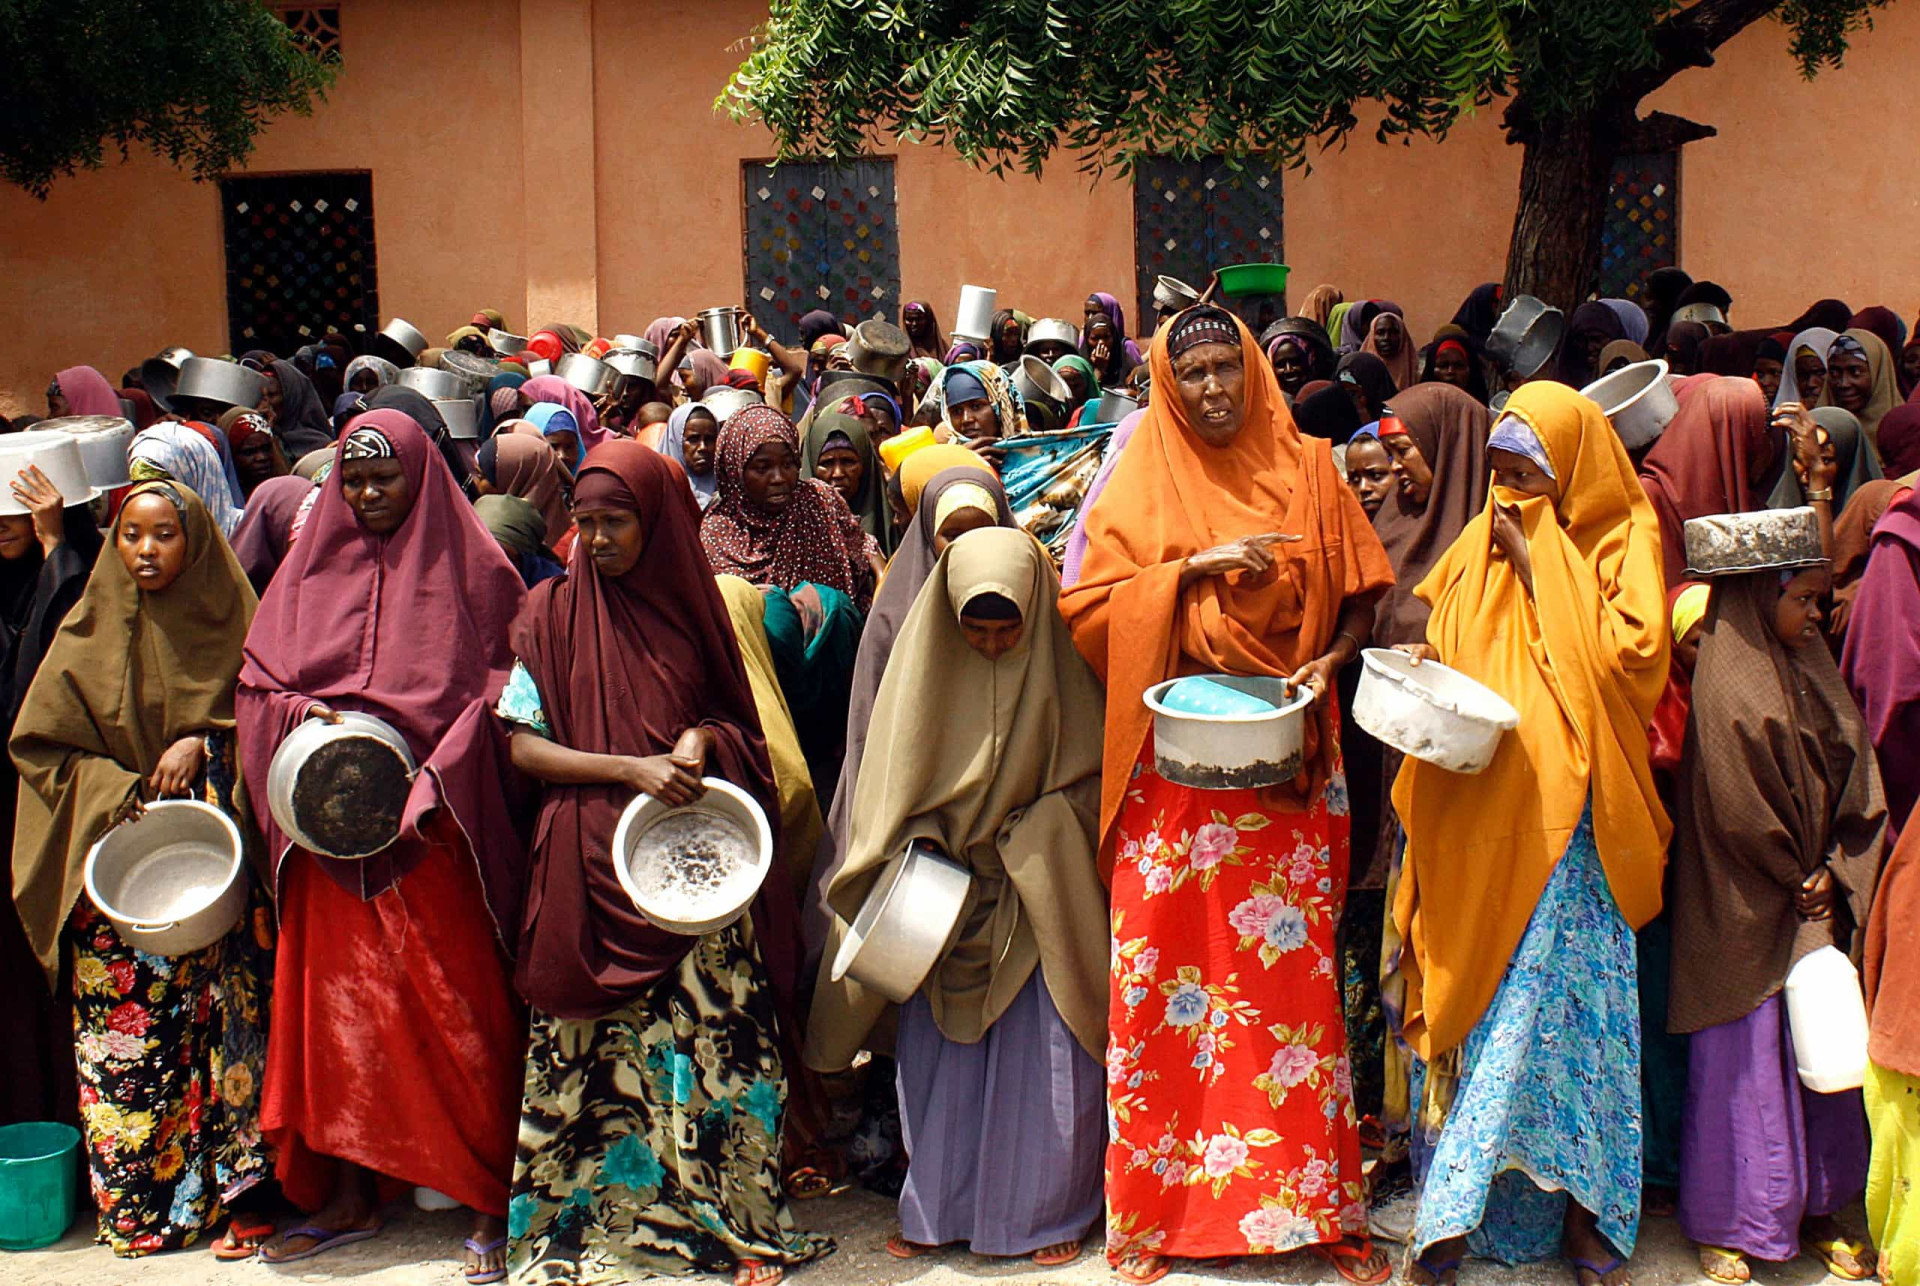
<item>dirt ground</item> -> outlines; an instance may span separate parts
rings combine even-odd
[[[257,1262],[226,1266],[200,1248],[124,1261],[92,1243],[90,1217],[83,1217],[63,1242],[47,1250],[0,1255],[0,1286],[200,1286],[204,1283],[269,1286],[276,1282],[349,1283],[353,1286],[460,1286],[459,1245],[465,1229],[464,1212],[424,1214],[405,1203],[393,1207],[384,1236],[279,1270]],[[1037,1269],[1029,1261],[982,1260],[955,1249],[905,1263],[887,1257],[882,1243],[895,1228],[892,1203],[863,1192],[849,1192],[797,1205],[802,1222],[837,1239],[836,1253],[790,1274],[797,1286],[968,1286],[975,1283],[1014,1286],[1113,1286],[1116,1280],[1093,1249],[1067,1268]],[[1644,1222],[1633,1267],[1636,1286],[1693,1286],[1705,1283],[1693,1252],[1670,1218]],[[1271,1282],[1299,1286],[1337,1286],[1339,1279],[1314,1257],[1298,1255],[1246,1259],[1229,1267],[1170,1275],[1167,1286],[1188,1286],[1200,1282]],[[1473,1261],[1460,1272],[1461,1286],[1571,1286],[1571,1274],[1557,1262],[1512,1269]],[[1754,1264],[1756,1286],[1815,1286],[1832,1281],[1818,1264],[1804,1257],[1783,1265]]]

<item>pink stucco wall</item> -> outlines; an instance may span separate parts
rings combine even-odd
[[[358,168],[373,173],[382,312],[409,318],[437,339],[481,306],[500,306],[516,326],[569,318],[607,333],[641,328],[654,316],[740,300],[743,283],[740,163],[771,153],[765,132],[737,126],[712,108],[762,7],[754,0],[342,0],[346,73],[314,117],[281,119],[262,138],[251,172]],[[1784,321],[1820,294],[1911,309],[1920,296],[1920,240],[1908,235],[1920,187],[1883,125],[1908,118],[1919,94],[1907,69],[1920,42],[1920,9],[1886,8],[1842,71],[1802,83],[1776,24],[1759,24],[1725,49],[1719,67],[1685,74],[1651,104],[1718,124],[1721,137],[1688,147],[1683,163],[1682,265],[1733,290],[1737,321]],[[43,411],[41,392],[54,369],[84,361],[113,376],[169,342],[218,353],[227,343],[218,193],[144,156],[59,183],[46,203],[0,188],[0,412]],[[1376,145],[1370,123],[1285,182],[1285,249],[1297,296],[1320,281],[1401,302],[1418,334],[1446,320],[1471,286],[1502,274],[1520,156],[1501,141],[1496,107],[1467,120],[1444,142]],[[1089,290],[1110,289],[1133,307],[1132,188],[1114,179],[1090,183],[1065,156],[1043,181],[978,174],[938,149],[895,147],[903,297],[926,297],[949,315],[962,281],[997,286],[1005,301],[1036,315],[1074,314]]]

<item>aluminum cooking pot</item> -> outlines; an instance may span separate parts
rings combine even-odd
[[[440,362],[442,370],[460,377],[466,381],[468,394],[481,393],[500,368],[498,364],[482,356],[457,350],[447,350],[441,355]]]
[[[478,420],[478,409],[474,400],[469,397],[450,400],[440,400],[433,403],[447,427],[449,435],[453,440],[475,440],[479,439]]]
[[[761,806],[748,792],[721,778],[702,778],[707,791],[694,804],[673,808],[648,795],[640,794],[622,811],[609,852],[616,877],[638,911],[651,923],[667,931],[696,937],[722,929],[745,913],[771,870],[774,851],[771,827]],[[647,868],[642,861],[643,842],[657,827],[671,822],[689,840],[704,831],[743,849],[745,860],[695,884],[674,878],[665,871]],[[683,856],[677,850],[668,855],[670,862]]]
[[[0,436],[0,514],[25,515],[32,511],[13,494],[11,482],[28,467],[37,467],[60,494],[66,506],[87,503],[101,493],[89,480],[77,438],[68,432],[42,430],[37,424],[32,430]]]
[[[837,982],[847,977],[899,1004],[911,1000],[946,949],[966,906],[972,874],[926,840],[915,840],[880,876],[842,940],[831,969],[831,980]]]
[[[373,338],[372,345],[374,352],[403,368],[411,367],[430,345],[426,335],[403,319],[395,317]]]
[[[1538,372],[1557,352],[1566,329],[1566,318],[1562,312],[1529,295],[1516,295],[1504,311],[1490,334],[1487,346],[1488,354],[1500,365],[1523,377],[1529,377]]]
[[[1126,391],[1117,389],[1102,389],[1100,399],[1095,409],[1093,424],[1115,424],[1140,408],[1140,402]]]
[[[1161,275],[1156,277],[1153,298],[1156,309],[1166,312],[1176,313],[1200,303],[1200,292],[1184,282],[1169,276]]]
[[[137,431],[129,420],[111,416],[72,416],[41,421],[32,427],[34,431],[67,433],[77,442],[87,482],[94,488],[108,489],[130,485],[128,450]]]
[[[748,406],[764,404],[765,398],[756,391],[739,389],[724,385],[712,387],[702,396],[701,401],[714,416],[717,424],[723,426],[731,416]]]
[[[1014,366],[1012,382],[1027,402],[1040,401],[1049,403],[1055,408],[1063,408],[1072,396],[1064,381],[1047,363],[1036,357],[1025,355]]]
[[[991,329],[991,320],[997,309],[997,289],[963,284],[952,333],[956,337],[986,342]]]
[[[608,352],[603,362],[620,375],[652,381],[656,379],[657,371],[655,356],[636,349],[616,349]]]
[[[498,328],[490,328],[487,334],[487,342],[494,352],[504,357],[515,357],[521,352],[527,350],[528,337],[514,334]]]
[[[383,720],[360,712],[340,711],[341,722],[333,725],[317,718],[308,718],[283,740],[270,761],[267,779],[269,810],[275,822],[293,843],[328,856],[350,860],[370,856],[387,848],[398,835],[398,831],[367,851],[354,853],[332,852],[318,844],[299,825],[294,806],[294,789],[310,758],[321,748],[339,740],[370,737],[388,744],[397,754],[410,780],[418,765],[402,734]]]
[[[568,353],[561,357],[555,367],[555,374],[591,399],[601,397],[611,388],[617,373],[606,363],[581,353]]]
[[[1028,332],[1026,345],[1029,350],[1038,343],[1052,342],[1064,344],[1071,350],[1077,350],[1080,343],[1080,331],[1068,321],[1054,318],[1043,318],[1033,323]]]
[[[1313,703],[1313,692],[1303,687],[1296,691],[1283,679],[1271,676],[1205,675],[1217,685],[1263,699],[1271,708],[1255,713],[1202,714],[1173,708],[1164,702],[1170,689],[1184,680],[1178,677],[1149,687],[1142,699],[1154,716],[1155,769],[1170,782],[1200,789],[1234,789],[1277,785],[1297,778],[1304,761],[1305,712]]]
[[[178,382],[172,396],[176,398],[193,398],[227,407],[253,408],[260,404],[263,392],[263,380],[259,373],[236,363],[196,356],[186,359],[182,365]]]
[[[469,396],[472,391],[467,379],[451,371],[415,366],[402,370],[398,378],[398,385],[412,389],[433,401],[453,400]]]
[[[155,955],[178,956],[206,948],[225,936],[239,920],[245,908],[248,888],[241,835],[233,821],[213,806],[197,800],[162,800],[147,805],[141,817],[113,828],[91,846],[84,865],[84,883],[89,899],[114,925],[128,945]]]
[[[703,343],[723,360],[729,358],[740,345],[740,310],[732,305],[701,310],[696,317]]]
[[[1714,515],[1686,520],[1682,530],[1689,576],[1710,577],[1775,570],[1784,571],[1816,565],[1826,559],[1815,509],[1803,507]]]
[[[1623,444],[1630,451],[1637,450],[1654,442],[1678,413],[1678,402],[1668,380],[1669,366],[1663,359],[1629,365],[1602,377],[1581,390],[1582,394],[1601,406]]]
[[[185,347],[173,346],[164,349],[156,356],[145,361],[141,367],[141,384],[157,404],[164,410],[171,411],[170,400],[177,386],[182,366],[186,360],[195,355]]]
[[[1354,718],[1368,733],[1408,755],[1460,774],[1478,774],[1490,764],[1505,732],[1518,726],[1518,714],[1506,700],[1477,681],[1433,660],[1415,665],[1410,657],[1393,649],[1370,648],[1363,651],[1363,669],[1354,704]]]

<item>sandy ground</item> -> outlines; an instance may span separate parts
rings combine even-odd
[[[84,1217],[61,1244],[43,1251],[0,1255],[0,1286],[183,1286],[204,1283],[268,1286],[275,1282],[350,1283],[354,1286],[459,1286],[459,1246],[465,1227],[464,1213],[423,1214],[408,1204],[394,1207],[384,1236],[279,1270],[257,1262],[222,1265],[200,1248],[127,1261],[92,1243],[90,1217]],[[1103,1257],[1091,1250],[1072,1266],[1041,1271],[1027,1261],[983,1260],[954,1249],[903,1264],[886,1255],[882,1243],[894,1229],[892,1203],[855,1191],[798,1205],[798,1214],[808,1227],[831,1234],[839,1244],[835,1254],[790,1274],[797,1286],[956,1286],[989,1282],[1041,1286],[1114,1286]],[[1671,1220],[1659,1219],[1645,1223],[1633,1267],[1636,1286],[1675,1286],[1705,1283],[1693,1252]],[[1186,1286],[1198,1282],[1267,1282],[1337,1286],[1339,1279],[1315,1258],[1297,1255],[1248,1259],[1231,1266],[1170,1275],[1167,1286]],[[1558,1263],[1511,1269],[1474,1262],[1460,1273],[1461,1286],[1570,1286],[1572,1276]],[[1818,1264],[1804,1257],[1783,1265],[1755,1264],[1756,1286],[1811,1286],[1832,1281]]]

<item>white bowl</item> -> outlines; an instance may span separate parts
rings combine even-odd
[[[1172,709],[1162,702],[1168,690],[1182,679],[1167,680],[1148,689],[1142,699],[1154,716],[1155,770],[1169,782],[1198,789],[1240,789],[1272,786],[1293,780],[1303,768],[1305,715],[1314,698],[1309,690],[1292,691],[1284,678],[1209,674],[1209,680],[1271,702],[1275,709],[1250,715],[1201,714]]]
[[[1354,719],[1377,739],[1415,758],[1458,773],[1473,774],[1483,771],[1491,762],[1505,732],[1518,725],[1518,712],[1495,692],[1467,676],[1433,660],[1414,665],[1409,656],[1391,649],[1371,648],[1363,652],[1363,669],[1353,708]]]
[[[33,427],[35,432],[62,432],[73,436],[78,445],[88,481],[96,488],[109,489],[130,485],[129,450],[136,431],[132,423],[124,418],[109,416],[73,416],[41,421]]]
[[[696,937],[725,928],[747,910],[769,873],[773,859],[773,834],[764,811],[750,793],[723,779],[706,777],[706,793],[693,804],[674,808],[645,793],[636,797],[621,814],[610,850],[615,876],[635,906],[651,924],[670,932]],[[733,861],[720,860],[712,874],[690,882],[689,873],[700,868],[686,863],[684,843],[703,838],[734,847]]]
[[[32,511],[13,494],[12,482],[29,467],[37,467],[58,491],[66,507],[87,503],[101,493],[88,477],[79,441],[73,434],[59,430],[35,430],[0,436],[0,515],[27,515]]]
[[[857,982],[897,1003],[906,1003],[916,993],[945,950],[967,902],[972,874],[927,841],[916,840],[886,867],[845,934],[829,975],[835,983],[850,975]]]

